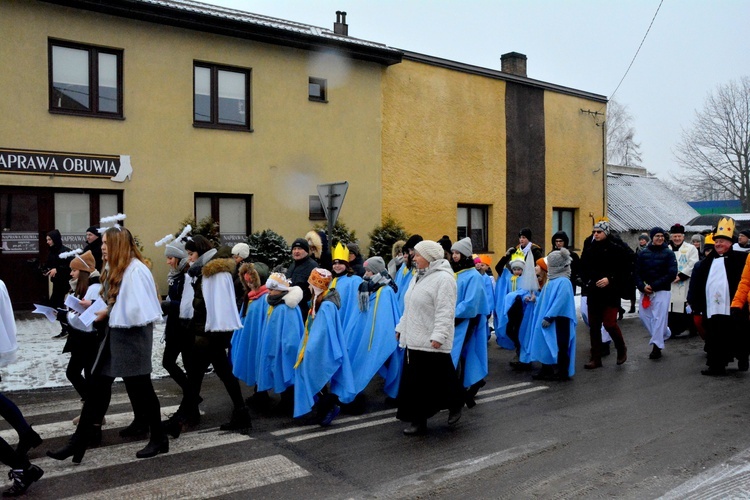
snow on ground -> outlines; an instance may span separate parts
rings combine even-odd
[[[17,336],[19,347],[16,362],[1,370],[0,392],[4,392],[66,386],[71,386],[65,374],[70,354],[61,353],[66,340],[51,338],[60,331],[60,324],[49,322],[43,315],[24,313],[16,313]],[[153,371],[152,376],[156,378],[168,376],[161,363],[164,347],[162,340],[165,323],[157,323],[155,327],[152,360]],[[580,310],[580,295],[575,296],[576,309]],[[630,306],[629,301],[623,301],[622,306],[627,310]],[[635,317],[637,314],[626,314],[625,317]],[[583,342],[589,342],[586,337]]]
[[[17,361],[1,370],[0,392],[4,392],[66,386],[71,386],[65,374],[70,355],[61,353],[66,340],[51,338],[60,332],[60,324],[49,322],[42,314],[16,313],[17,338],[19,346]],[[162,342],[164,323],[158,323],[154,329],[154,344],[152,357],[153,377],[162,377],[168,375],[161,365],[164,346]]]

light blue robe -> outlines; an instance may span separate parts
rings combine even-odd
[[[279,394],[294,384],[294,366],[296,362],[299,344],[304,332],[304,326],[300,310],[298,306],[291,308],[283,302],[273,308],[266,320],[262,335],[261,342],[259,375],[257,381],[258,391],[271,390]]]
[[[575,372],[576,326],[577,322],[573,290],[570,280],[564,276],[547,282],[541,292],[534,310],[533,321],[530,338],[530,360],[549,365],[557,365],[558,355],[558,349],[556,333],[556,324],[553,320],[551,325],[546,328],[542,327],[542,320],[546,317],[552,319],[556,317],[563,317],[568,319],[570,323],[570,337],[568,347],[569,362],[568,375],[573,376]]]
[[[395,336],[395,328],[400,318],[396,294],[391,287],[386,285],[371,293],[369,299],[369,306],[366,312],[359,311],[347,332],[349,354],[354,374],[356,394],[362,392],[377,372],[385,379],[384,393],[392,398],[397,398],[403,360],[403,349],[398,348],[398,342]]]
[[[483,278],[475,268],[469,268],[456,273],[457,285],[456,319],[461,320],[456,323],[451,354],[454,366],[458,366],[459,359],[463,359],[464,371],[463,386],[467,388],[484,378],[488,374],[487,341],[488,330],[487,317],[490,311],[486,297]],[[468,332],[469,320],[481,314],[481,316],[468,341],[464,344]]]
[[[404,298],[413,277],[416,273],[416,269],[409,269],[404,261],[398,269],[394,281],[397,287],[397,294],[399,311],[402,315],[404,308]]]
[[[507,336],[506,329],[508,320],[507,315],[508,310],[505,305],[506,296],[510,293],[514,291],[514,280],[510,279],[514,276],[508,268],[504,268],[502,273],[496,282],[494,296],[494,305],[495,323],[494,325],[497,345],[502,348],[511,350],[515,350],[515,346],[511,339]]]
[[[260,365],[260,350],[262,334],[267,317],[268,305],[265,292],[248,303],[243,309],[243,327],[234,332],[231,343],[231,359],[233,367],[233,374],[239,379],[251,387],[257,385]]]
[[[341,306],[339,310],[339,315],[341,319],[342,327],[346,333],[349,324],[352,319],[358,313],[358,288],[363,279],[355,274],[351,276],[342,276],[334,278],[329,288],[337,290],[341,301]]]
[[[332,301],[323,300],[314,318],[309,314],[307,324],[307,341],[303,340],[299,345],[298,358],[304,347],[304,356],[294,371],[294,419],[310,412],[315,402],[315,397],[330,380],[330,392],[337,395],[342,403],[350,403],[355,396],[354,380],[337,307]]]

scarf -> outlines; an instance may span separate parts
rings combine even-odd
[[[392,280],[386,270],[381,272],[373,275],[373,276],[364,278],[358,289],[358,303],[360,311],[367,312],[369,308],[369,299],[370,295],[386,285],[391,287],[397,293],[397,285]]]

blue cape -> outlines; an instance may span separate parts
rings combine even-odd
[[[383,286],[369,296],[369,306],[367,312],[358,311],[347,332],[348,349],[354,375],[356,394],[364,390],[376,373],[380,374],[385,380],[384,392],[391,398],[395,398],[398,394],[403,358],[403,349],[399,349],[395,334],[395,328],[400,318],[396,294],[390,286]]]
[[[394,281],[397,286],[397,294],[399,310],[400,314],[403,313],[404,307],[404,298],[407,290],[416,271],[417,270],[409,270],[405,261],[398,269]]]
[[[490,311],[486,297],[483,278],[475,268],[469,268],[456,273],[457,284],[456,323],[451,355],[455,367],[461,357],[464,361],[464,387],[468,387],[484,378],[488,374],[487,347],[487,340],[488,330],[487,317]],[[470,319],[482,315],[468,340],[464,346]]]
[[[355,274],[351,276],[342,276],[334,278],[329,289],[336,289],[340,297],[341,305],[339,311],[342,326],[345,332],[349,324],[358,311],[358,287],[362,282],[362,278]]]
[[[546,283],[542,290],[541,294],[537,299],[537,304],[535,308],[530,343],[530,360],[540,362],[544,364],[553,365],[557,363],[558,351],[555,322],[553,321],[549,327],[543,328],[541,323],[544,318],[564,317],[570,321],[570,338],[568,346],[568,353],[570,360],[568,371],[568,376],[573,376],[575,372],[575,359],[576,339],[575,330],[577,322],[573,290],[570,280],[566,278],[557,278]]]
[[[271,390],[279,394],[294,384],[294,365],[296,361],[299,344],[304,332],[304,326],[299,306],[292,308],[283,303],[272,308],[271,314],[267,318],[262,334],[259,364],[258,386],[257,391]]]
[[[234,332],[231,343],[231,358],[234,375],[251,387],[257,384],[259,367],[261,335],[266,321],[269,306],[266,300],[266,294],[263,295],[249,302],[244,311],[243,327]]]
[[[315,397],[327,383],[331,382],[331,392],[338,396],[342,403],[352,402],[354,395],[354,381],[339,316],[339,310],[333,302],[324,300],[314,318],[309,315],[307,325],[308,331],[307,340],[299,343],[298,358],[304,349],[304,356],[294,371],[294,418],[310,413],[315,402]]]
[[[494,294],[494,305],[495,323],[494,325],[497,344],[502,348],[511,350],[515,350],[515,346],[511,339],[506,335],[507,317],[507,312],[512,302],[506,307],[505,303],[506,297],[509,293],[514,292],[511,277],[513,276],[510,270],[506,267],[496,282]]]

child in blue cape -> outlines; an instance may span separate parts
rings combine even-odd
[[[568,380],[575,372],[575,357],[576,339],[575,330],[577,322],[573,291],[570,279],[570,264],[572,260],[567,249],[563,248],[552,252],[547,256],[548,279],[538,299],[534,312],[530,343],[530,360],[542,363],[542,369],[532,377],[538,380]]]
[[[342,326],[346,332],[349,325],[352,320],[357,314],[358,290],[359,286],[362,282],[362,278],[356,274],[349,264],[349,252],[348,248],[339,242],[333,250],[332,259],[332,269],[333,279],[329,288],[337,290],[341,301],[341,306],[339,310]]]
[[[268,293],[266,297],[267,307],[266,312],[267,316],[261,336],[259,366],[257,385],[257,391],[264,391],[271,390],[282,396],[282,406],[291,407],[292,401],[290,397],[294,383],[294,366],[296,362],[300,342],[305,331],[299,304],[303,297],[303,292],[299,287],[291,285],[284,274],[278,273],[272,273],[266,283]]]
[[[315,410],[314,422],[327,427],[340,411],[339,402],[349,403],[355,395],[352,372],[338,310],[340,303],[338,291],[329,288],[332,278],[330,271],[321,268],[317,268],[312,271],[308,280],[312,293],[311,305],[305,325],[304,336],[299,346],[297,357],[294,367],[294,417],[298,418]]]

